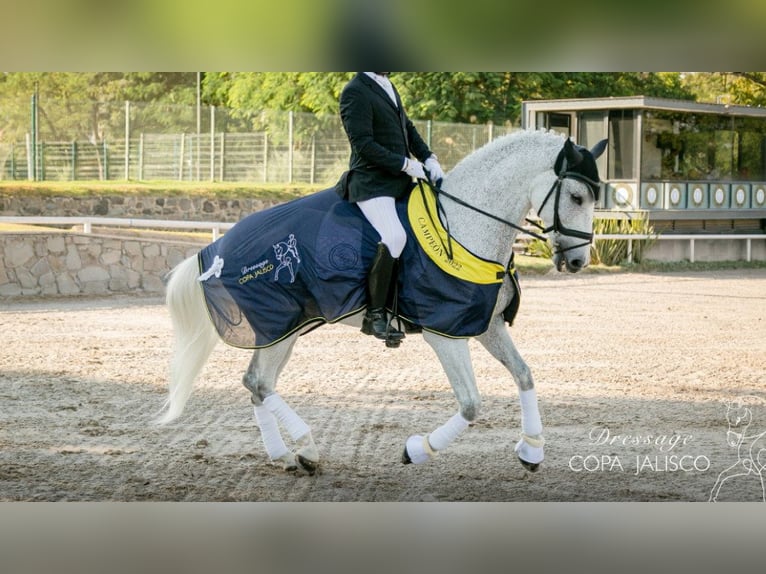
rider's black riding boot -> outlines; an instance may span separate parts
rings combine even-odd
[[[373,335],[377,338],[396,344],[404,338],[404,333],[394,328],[387,320],[386,305],[390,287],[395,278],[395,271],[397,260],[393,258],[385,244],[379,242],[377,251],[368,275],[368,305],[361,329],[364,334]]]

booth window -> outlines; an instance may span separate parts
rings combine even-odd
[[[609,130],[608,179],[613,180],[628,180],[637,179],[634,168],[635,148],[635,117],[634,110],[611,110],[609,114]]]

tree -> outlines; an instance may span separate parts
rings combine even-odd
[[[565,73],[545,72],[457,72],[453,73],[416,73],[396,76],[397,85],[402,85],[402,96],[411,115],[423,119],[475,123],[491,122],[517,124],[520,118],[521,101],[532,99],[583,98],[638,95],[691,99],[692,94],[682,86],[679,73],[639,73],[569,72]]]
[[[167,103],[188,106],[194,104],[196,99],[196,73],[114,72],[96,72],[76,73],[54,72],[37,72],[33,73],[7,73],[0,75],[0,97],[4,101],[12,100],[14,112],[0,128],[3,132],[3,138],[12,141],[24,138],[24,133],[29,132],[30,100],[32,94],[37,93],[39,98],[40,135],[50,141],[67,141],[73,139],[86,139],[95,143],[109,137],[122,137],[124,101],[141,102],[153,102],[159,100]],[[156,122],[167,121],[167,114],[157,113]]]
[[[694,95],[697,100],[705,102],[757,106],[766,106],[766,72],[700,72],[684,74],[683,83]]]

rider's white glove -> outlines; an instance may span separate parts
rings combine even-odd
[[[404,166],[402,170],[413,178],[422,179],[424,180],[427,179],[425,174],[424,167],[419,161],[408,158],[405,158]]]
[[[435,155],[431,155],[425,162],[424,167],[429,173],[431,181],[436,184],[439,185],[444,176],[444,172],[437,159]]]

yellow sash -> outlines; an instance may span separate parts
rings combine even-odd
[[[496,262],[482,259],[471,253],[453,238],[451,239],[452,253],[451,260],[445,248],[448,244],[448,235],[441,223],[438,216],[435,193],[430,190],[420,190],[416,188],[410,195],[408,203],[408,217],[413,232],[423,250],[436,265],[445,272],[459,279],[478,284],[486,284],[501,283],[506,271],[503,265]]]

